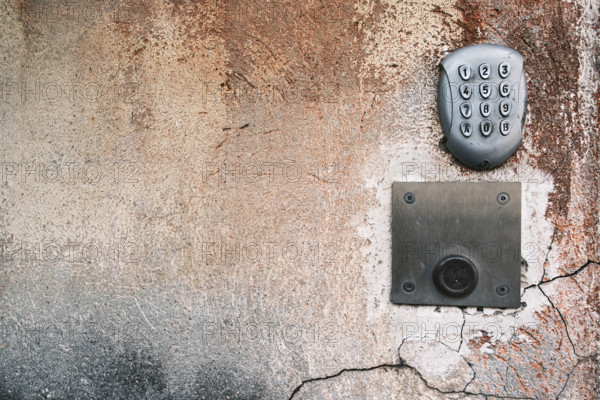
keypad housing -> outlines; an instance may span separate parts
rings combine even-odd
[[[441,125],[447,139],[445,147],[460,161],[471,168],[482,169],[492,168],[504,162],[514,153],[521,143],[527,103],[527,90],[522,55],[515,50],[505,46],[489,44],[479,44],[465,47],[453,52],[444,58],[440,65],[440,78],[438,98],[438,106]]]

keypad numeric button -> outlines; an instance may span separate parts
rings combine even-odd
[[[467,84],[462,84],[459,89],[462,97],[465,99],[469,99],[470,98],[472,93],[472,89],[471,85]]]
[[[481,83],[479,89],[481,97],[485,99],[489,98],[489,97],[491,93],[491,87],[489,83]]]
[[[502,62],[499,66],[498,71],[501,78],[507,78],[510,73],[511,68],[509,63],[507,62]]]
[[[479,66],[479,75],[480,75],[482,79],[487,79],[490,77],[491,69],[489,64],[485,63],[484,63]]]
[[[500,109],[500,113],[503,117],[507,117],[510,113],[511,109],[511,102],[506,100],[501,102],[499,107]]]
[[[484,102],[480,104],[480,110],[481,114],[483,117],[487,117],[490,116],[492,108],[490,103],[488,102]]]
[[[460,111],[461,115],[465,118],[470,118],[472,114],[472,108],[470,103],[462,103],[460,107]]]
[[[485,120],[481,122],[480,127],[481,132],[483,136],[489,136],[492,132],[493,125],[491,121],[487,120]]]
[[[504,81],[500,83],[499,88],[499,92],[502,97],[508,97],[510,94],[511,89],[509,83],[505,81]]]
[[[459,72],[460,77],[465,81],[467,81],[471,78],[472,72],[471,68],[467,65],[461,65],[458,70]]]

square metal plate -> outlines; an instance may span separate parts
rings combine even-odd
[[[391,302],[402,304],[440,305],[515,308],[520,306],[521,239],[520,235],[521,219],[521,183],[403,183],[395,182],[392,187],[393,226],[392,281]]]

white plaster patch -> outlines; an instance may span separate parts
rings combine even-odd
[[[458,352],[452,350],[438,342],[406,341],[399,350],[400,358],[408,365],[416,369],[430,386],[434,387],[442,391],[462,391],[474,377],[474,373],[468,364]]]
[[[522,272],[521,287],[523,288],[541,281],[544,271],[544,263],[549,253],[552,242],[554,228],[550,220],[545,217],[550,192],[553,190],[553,177],[543,173],[523,163],[521,167],[522,187],[521,250],[521,256],[528,264]]]
[[[538,288],[531,288],[524,293],[521,300],[528,305],[519,310],[519,312],[515,312],[508,309],[503,311],[497,310],[492,313],[475,313],[473,314],[465,313],[465,323],[462,333],[463,346],[460,349],[460,353],[465,357],[471,354],[472,351],[483,353],[493,354],[497,343],[505,344],[512,341],[525,342],[531,342],[533,338],[520,332],[523,330],[531,331],[544,330],[539,326],[540,322],[536,314],[544,307],[551,306],[547,299]],[[484,336],[488,337],[486,341],[481,347],[475,349],[469,348],[468,344],[473,340],[483,337]]]

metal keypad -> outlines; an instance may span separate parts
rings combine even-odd
[[[468,166],[480,169],[495,167],[503,162],[515,152],[522,140],[522,130],[525,118],[527,95],[526,80],[523,68],[523,57],[516,51],[508,47],[488,44],[467,46],[450,54],[441,63],[438,104],[443,131],[448,140],[446,146],[455,157]]]

